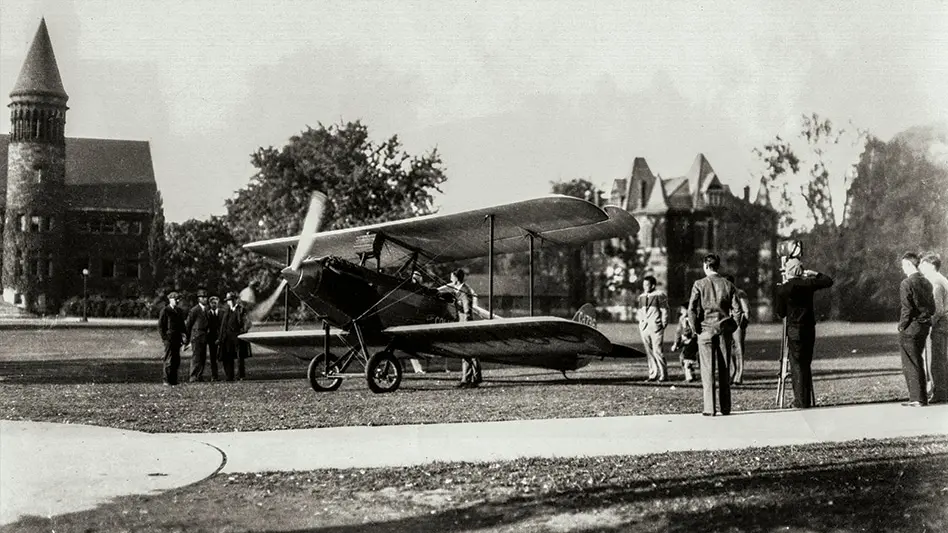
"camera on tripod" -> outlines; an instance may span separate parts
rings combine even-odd
[[[780,270],[782,282],[786,282],[788,275],[787,277],[786,267],[789,260],[794,259],[802,261],[803,247],[803,243],[798,240],[783,240],[778,243],[777,250],[778,255],[780,258]]]

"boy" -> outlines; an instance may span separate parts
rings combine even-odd
[[[694,372],[698,369],[698,353],[697,336],[690,324],[687,311],[687,306],[681,305],[679,308],[679,319],[675,336],[675,340],[672,347],[672,351],[676,351],[681,350],[679,356],[679,360],[684,372],[686,382],[695,382]]]

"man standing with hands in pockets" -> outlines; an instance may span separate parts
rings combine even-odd
[[[663,292],[656,290],[657,280],[653,275],[643,277],[643,286],[644,292],[638,298],[640,335],[645,348],[648,366],[648,381],[666,382],[667,378],[667,364],[663,354],[664,331],[668,323],[668,308],[667,297]]]

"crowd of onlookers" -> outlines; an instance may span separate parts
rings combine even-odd
[[[686,382],[696,381],[695,372],[700,370],[703,392],[703,415],[729,414],[731,406],[730,387],[742,383],[746,332],[749,312],[747,295],[735,286],[733,277],[719,274],[720,258],[714,254],[707,254],[701,263],[706,277],[695,282],[687,304],[681,306],[672,351],[678,351]],[[901,259],[901,267],[906,276],[900,287],[901,310],[898,328],[903,372],[907,383],[910,400],[903,405],[914,406],[948,402],[948,280],[940,272],[941,260],[938,254],[931,252],[920,255],[909,251]],[[833,286],[833,280],[825,274],[805,269],[799,256],[786,258],[782,267],[783,279],[776,292],[775,312],[785,323],[784,339],[788,366],[793,390],[793,407],[808,408],[815,404],[811,367],[816,337],[816,318],[813,307],[814,292]],[[647,275],[643,280],[643,292],[638,299],[638,323],[648,362],[648,381],[663,382],[667,380],[667,365],[662,349],[665,330],[669,323],[669,309],[666,295],[657,289],[656,278]]]

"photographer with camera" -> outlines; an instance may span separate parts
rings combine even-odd
[[[816,321],[813,306],[813,295],[817,290],[829,288],[833,285],[833,280],[828,276],[812,270],[805,270],[799,258],[793,257],[785,261],[783,272],[785,281],[777,287],[776,302],[776,311],[779,317],[786,319],[786,338],[794,397],[793,408],[812,408],[813,398],[813,389],[811,367],[814,350]]]

